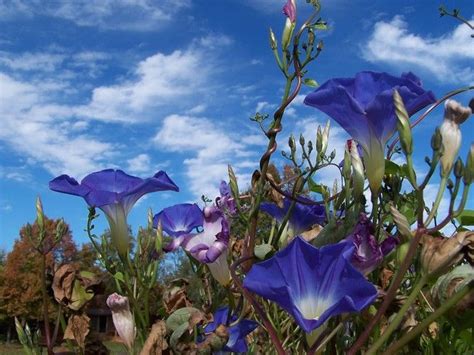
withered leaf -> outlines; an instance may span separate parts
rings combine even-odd
[[[166,327],[166,323],[162,320],[160,320],[154,324],[148,337],[139,355],[160,355],[169,347],[165,339],[166,334],[167,330]]]
[[[64,333],[64,339],[68,339],[75,340],[80,348],[84,350],[85,344],[85,339],[89,331],[89,322],[90,320],[88,316],[84,314],[79,315],[74,315],[70,316],[67,326]]]

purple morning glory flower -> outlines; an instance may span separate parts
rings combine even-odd
[[[309,230],[316,224],[322,225],[326,223],[326,215],[324,206],[320,205],[308,205],[297,202],[293,210],[288,223],[293,235],[297,235]],[[290,207],[292,202],[291,200],[285,198],[283,201],[283,207],[281,208],[275,204],[266,202],[261,204],[261,210],[267,213],[281,223]],[[312,201],[301,196],[297,198],[301,200]]]
[[[355,268],[359,270],[362,274],[367,274],[371,272],[382,262],[383,258],[395,248],[398,243],[397,239],[391,236],[387,237],[381,244],[378,243],[375,235],[375,229],[365,214],[361,214],[358,222],[354,228],[353,232],[349,235],[343,243],[351,242],[355,248],[353,252],[351,261]]]
[[[349,260],[353,248],[348,248],[347,243],[340,243],[326,246],[320,249],[316,248],[298,236],[284,249],[275,254],[272,258],[254,265],[244,280],[244,287],[262,297],[275,302],[292,315],[299,326],[306,332],[310,332],[320,326],[329,318],[347,312],[359,312],[373,302],[377,295],[377,290],[362,274],[353,267]]]
[[[195,204],[176,204],[178,205],[171,206],[164,209],[153,217],[153,224],[154,228],[157,228],[159,220],[161,223],[161,227],[168,235],[177,237],[184,234],[188,234],[195,228],[203,225],[204,219],[201,209]]]
[[[219,325],[223,325],[227,327],[229,337],[227,342],[221,351],[229,352],[246,353],[248,349],[245,337],[258,327],[258,323],[254,321],[245,319],[240,320],[238,323],[228,327],[228,324],[237,321],[237,315],[232,315],[229,322],[229,308],[225,306],[220,308],[213,314],[213,322],[209,323],[204,329],[205,333],[210,333],[215,332]]]
[[[183,226],[183,229],[189,229],[191,225],[194,228],[199,226],[196,222],[202,217],[202,232],[198,233],[169,233],[173,238],[170,244],[163,248],[167,251],[172,251],[181,246],[195,258],[199,261],[207,264],[212,274],[218,282],[224,285],[228,284],[230,280],[230,273],[227,261],[227,249],[230,233],[229,224],[223,212],[217,206],[207,206],[202,210],[200,218],[193,204],[184,204],[172,206],[166,215],[172,217],[172,224],[175,226]],[[153,218],[158,222],[159,215],[163,216],[165,211],[162,211]]]
[[[410,116],[435,101],[433,93],[422,88],[420,79],[412,73],[405,73],[400,77],[395,77],[386,73],[377,73],[368,71],[356,74],[355,78],[339,78],[329,80],[307,96],[304,101],[307,105],[317,108],[327,114],[339,123],[362,147],[364,151],[364,161],[370,186],[373,192],[379,190],[384,173],[384,148],[386,143],[396,130],[396,119],[393,101],[393,92],[395,88],[402,97],[408,113]]]
[[[92,173],[83,178],[80,184],[73,178],[67,175],[61,175],[50,181],[49,186],[51,190],[83,197],[89,206],[100,208],[105,214],[109,223],[112,238],[120,254],[123,255],[127,254],[129,238],[128,227],[126,218],[135,203],[144,195],[151,192],[168,190],[179,191],[179,189],[166,173],[162,171],[157,172],[152,178],[143,179],[129,175],[121,170],[107,169],[101,171]]]

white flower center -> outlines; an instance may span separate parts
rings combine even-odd
[[[330,298],[317,298],[309,296],[300,299],[296,305],[301,314],[307,319],[311,319],[318,320],[322,314],[334,304],[333,300]]]

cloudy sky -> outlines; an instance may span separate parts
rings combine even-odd
[[[35,218],[34,200],[40,194],[47,215],[54,218],[63,217],[71,225],[76,242],[86,241],[83,231],[87,215],[85,203],[81,199],[48,191],[48,182],[57,175],[65,173],[80,179],[89,173],[105,168],[120,168],[133,175],[147,177],[159,170],[165,170],[180,187],[180,193],[156,193],[145,197],[131,213],[130,221],[134,229],[146,223],[146,210],[151,206],[155,212],[171,204],[199,200],[203,194],[213,198],[221,179],[226,179],[227,164],[232,164],[238,175],[240,184],[245,187],[265,147],[265,140],[258,127],[248,119],[257,111],[272,114],[280,100],[284,83],[268,45],[268,28],[272,27],[279,39],[284,21],[281,11],[284,1],[272,0],[0,0],[0,228],[0,248],[10,249],[20,227]],[[468,28],[451,18],[439,18],[437,1],[322,0],[323,10],[321,16],[329,22],[330,30],[316,35],[325,42],[323,53],[310,69],[310,76],[321,83],[332,77],[349,77],[362,70],[386,71],[398,75],[405,71],[413,71],[439,97],[451,90],[474,83],[474,44]],[[313,138],[318,124],[324,124],[326,116],[302,105],[302,100],[311,88],[304,89],[286,113],[280,148],[291,132]],[[442,117],[438,111],[417,128],[417,165],[423,170],[423,160],[429,138]],[[472,18],[474,6],[471,0],[445,0],[447,8],[459,7],[466,18]],[[342,151],[346,135],[335,123],[332,130],[331,146]],[[463,127],[465,145],[472,140],[473,121]],[[299,0],[299,21],[309,14],[309,5]],[[331,172],[319,176],[330,185]],[[466,104],[471,95],[457,97]],[[283,165],[282,159],[276,159],[277,166]]]

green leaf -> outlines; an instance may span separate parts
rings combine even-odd
[[[474,210],[463,210],[460,215],[456,217],[456,218],[461,225],[465,226],[469,226],[474,225]]]
[[[312,177],[311,176],[308,180],[308,187],[310,190],[311,191],[317,193],[322,194],[323,190],[323,185],[318,184],[314,181]]]
[[[74,282],[72,295],[71,296],[71,303],[67,306],[72,310],[77,311],[83,307],[86,303],[94,297],[94,292],[90,290],[86,290],[81,284],[79,280],[75,280]]]
[[[388,175],[400,175],[402,168],[398,165],[392,161],[386,159],[385,162],[385,174]]]
[[[309,78],[305,78],[303,82],[306,86],[314,88],[318,87],[319,85],[316,80]]]
[[[178,326],[173,332],[170,338],[170,345],[174,348],[177,344],[179,340],[188,329],[189,325],[190,324],[186,321]]]
[[[273,251],[273,246],[269,244],[262,244],[255,246],[254,253],[256,257],[262,260],[265,259],[266,256]]]
[[[317,22],[311,26],[313,29],[318,30],[327,30],[328,28],[327,23],[323,21],[319,21]]]
[[[187,323],[191,316],[193,312],[199,312],[199,310],[195,308],[191,307],[185,307],[179,309],[174,312],[167,318],[166,323],[167,328],[172,330],[173,331],[174,331],[180,327],[183,323]]]
[[[117,272],[114,274],[114,278],[119,281],[124,282],[124,277],[122,273],[121,272]]]

